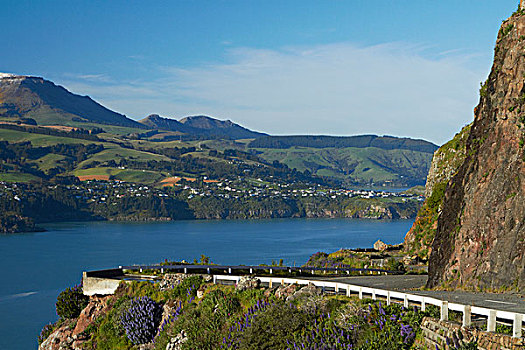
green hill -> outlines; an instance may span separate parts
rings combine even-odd
[[[433,153],[438,147],[427,141],[387,136],[365,135],[345,137],[319,136],[271,136],[250,130],[228,120],[220,120],[206,116],[191,116],[176,120],[152,115],[138,122],[104,107],[86,96],[75,95],[64,88],[42,78],[2,74],[0,78],[0,140],[10,144],[29,141],[24,147],[34,152],[37,147],[44,153],[40,157],[20,155],[20,159],[0,158],[1,169],[0,180],[48,178],[58,175],[79,175],[87,172],[91,175],[121,177],[135,181],[151,183],[173,175],[217,177],[247,176],[256,178],[260,176],[280,176],[291,180],[305,178],[357,186],[385,186],[408,187],[424,184]],[[67,145],[72,149],[81,145],[100,145],[102,149],[81,157],[73,157],[69,154],[57,153],[50,147],[59,144]],[[150,177],[132,172],[136,170],[153,172]]]

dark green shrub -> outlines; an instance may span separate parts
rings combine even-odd
[[[294,340],[294,333],[299,332],[309,323],[313,317],[290,304],[279,303],[271,306],[264,312],[261,313],[254,318],[250,327],[245,330],[240,336],[238,349],[286,349]]]
[[[49,336],[54,330],[55,326],[55,325],[50,323],[50,324],[45,325],[42,329],[40,334],[38,337],[38,343],[39,345],[43,343]]]
[[[60,293],[57,298],[56,307],[56,312],[59,317],[64,319],[75,318],[79,316],[81,311],[88,305],[89,298],[83,294],[82,289],[79,285],[69,288],[68,288]]]

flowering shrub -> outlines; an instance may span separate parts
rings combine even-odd
[[[285,304],[280,302],[269,306],[250,321],[249,326],[237,334],[239,341],[238,345],[235,344],[231,349],[286,349],[289,343],[294,341],[294,333],[299,332],[305,327],[314,316],[303,311],[291,304]]]
[[[56,305],[56,312],[59,317],[64,319],[75,318],[79,316],[81,311],[88,305],[89,298],[83,294],[81,286],[77,285],[71,288],[67,288],[58,295]]]
[[[300,334],[293,343],[289,341],[288,346],[288,350],[334,350],[353,349],[353,345],[355,341],[355,336],[354,325],[349,325],[345,328],[337,324],[329,312],[326,316],[323,312],[307,329]]]
[[[162,310],[161,306],[150,298],[144,296],[132,300],[128,308],[121,316],[120,322],[128,339],[134,344],[143,344],[152,341],[156,333],[162,314]]]
[[[38,343],[39,345],[43,343],[49,336],[53,331],[55,327],[52,323],[45,325],[42,329],[40,334],[38,337]]]
[[[378,304],[370,304],[362,316],[356,316],[355,320],[360,333],[358,337],[360,346],[359,349],[385,349],[389,348],[404,349],[410,349],[415,339],[416,333],[422,318],[428,313],[418,311],[416,308],[412,309],[405,308],[396,304],[384,307],[380,301]]]
[[[262,300],[258,300],[255,304],[251,306],[240,316],[235,320],[229,328],[227,336],[224,337],[222,343],[222,349],[237,349],[239,345],[238,343],[240,338],[239,335],[241,334],[252,325],[253,320],[257,315],[257,314],[265,311],[271,304],[267,301]]]

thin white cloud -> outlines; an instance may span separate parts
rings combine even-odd
[[[66,73],[65,76],[69,78],[71,78],[82,81],[86,81],[98,83],[111,83],[113,82],[111,78],[108,75],[104,74],[76,74]]]
[[[348,42],[310,47],[290,47],[279,50],[240,48],[229,49],[225,63],[186,68],[176,67],[162,67],[163,77],[152,81],[123,81],[118,84],[97,84],[93,81],[68,81],[67,86],[76,92],[89,94],[109,107],[136,118],[152,113],[175,117],[193,114],[207,114],[223,119],[230,119],[250,128],[274,134],[318,134],[349,135],[365,133],[385,134],[423,138],[439,143],[447,141],[465,124],[472,120],[472,110],[478,99],[479,81],[484,79],[482,72],[471,69],[473,56],[456,54],[443,54],[431,58],[424,56],[424,46],[396,43],[364,47],[358,47]]]

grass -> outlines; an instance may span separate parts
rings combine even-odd
[[[39,134],[30,133],[12,130],[4,129],[0,129],[0,140],[7,141],[11,143],[17,142],[21,142],[30,141],[33,146],[47,146],[59,144],[101,144],[101,142],[95,142],[87,140],[64,137],[54,136]]]
[[[26,182],[33,181],[41,179],[40,178],[30,174],[24,173],[13,172],[9,173],[0,173],[0,181],[11,182]]]
[[[34,161],[33,163],[37,165],[39,169],[45,172],[46,172],[50,169],[55,167],[60,164],[63,160],[67,159],[67,157],[62,155],[52,154],[48,154]]]
[[[114,176],[114,179],[129,182],[149,184],[157,183],[165,177],[161,173],[152,171],[142,170],[122,169],[107,167],[98,167],[96,168],[82,169],[76,170],[72,173],[76,176],[103,175]]]
[[[271,162],[277,160],[284,163],[291,168],[295,168],[300,171],[308,170],[314,174],[339,178],[349,178],[355,181],[368,183],[373,182],[393,181],[401,179],[397,176],[400,172],[408,176],[424,179],[433,154],[404,150],[386,150],[372,147],[366,148],[325,148],[321,149],[302,147],[293,147],[288,149],[256,149],[264,159]]]
[[[95,161],[102,162],[113,160],[117,161],[122,158],[131,159],[139,161],[147,161],[151,160],[164,161],[169,161],[168,157],[147,152],[140,151],[132,149],[122,148],[118,146],[114,145],[110,145],[109,148],[102,151],[92,156],[88,159],[78,164],[78,169],[84,166],[88,166]]]

